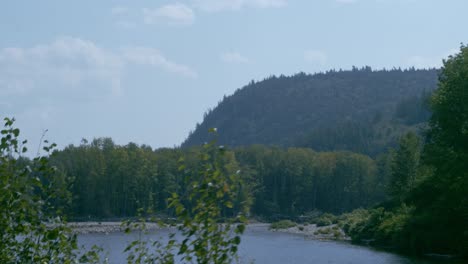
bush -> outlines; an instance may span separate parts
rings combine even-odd
[[[40,156],[30,160],[22,156],[27,152],[26,141],[19,140],[20,130],[14,127],[14,119],[5,118],[4,128],[0,132],[1,136],[0,152],[0,263],[78,263],[95,263],[99,261],[98,248],[94,247],[92,251],[81,254],[78,249],[76,235],[72,234],[71,230],[60,216],[63,211],[60,205],[66,202],[68,193],[63,184],[65,182],[64,175],[59,173],[54,167],[50,166],[48,156]],[[43,149],[47,154],[54,148],[55,144],[48,145],[48,141],[44,141]]]
[[[337,239],[341,238],[342,237],[342,233],[338,230],[334,230],[333,233],[334,238]]]
[[[358,225],[365,221],[369,218],[369,210],[361,209],[357,209],[349,213],[344,214],[338,217],[339,218],[338,223],[339,226],[343,229],[345,233],[349,234],[349,233],[353,232],[357,225]]]
[[[285,229],[289,228],[294,227],[297,225],[295,222],[288,220],[280,220],[282,221],[275,222],[270,225],[270,229],[278,230],[279,229]]]
[[[332,229],[327,227],[328,228],[322,228],[317,230],[316,232],[319,234],[325,235],[326,234],[330,234],[332,233]]]
[[[318,227],[331,225],[337,223],[337,217],[334,215],[329,213],[325,213],[311,220],[311,223],[316,224]]]
[[[351,237],[353,241],[358,242],[366,241],[376,245],[400,245],[406,241],[407,239],[405,235],[412,210],[413,209],[404,205],[388,210],[381,207],[367,210],[359,209],[347,214],[340,216],[339,226]]]

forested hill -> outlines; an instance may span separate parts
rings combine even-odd
[[[394,145],[403,132],[411,128],[416,128],[427,120],[430,115],[427,109],[426,98],[437,87],[438,69],[422,70],[402,70],[398,69],[374,71],[369,67],[347,71],[331,71],[311,75],[302,73],[291,76],[271,77],[259,82],[253,82],[238,90],[232,95],[224,98],[216,107],[205,114],[204,119],[188,137],[181,147],[198,145],[208,140],[208,129],[214,127],[218,129],[218,144],[234,146],[257,144],[304,147],[310,147],[316,150],[348,150],[372,155],[383,151],[389,146]]]

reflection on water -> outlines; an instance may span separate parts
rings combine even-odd
[[[297,264],[315,263],[338,264],[434,264],[442,263],[447,264],[447,260],[440,260],[416,259],[391,253],[379,251],[369,248],[361,246],[352,245],[348,243],[318,241],[307,239],[302,236],[268,231],[266,226],[250,226],[242,237],[242,241],[239,252],[241,263],[272,264],[299,263]],[[136,234],[112,233],[110,234],[91,234],[81,235],[78,237],[80,245],[87,247],[95,244],[102,247],[107,251],[110,263],[114,264],[125,263],[126,254],[122,253],[127,244],[135,238]],[[152,232],[149,239],[157,239],[166,240],[169,230],[164,229]]]

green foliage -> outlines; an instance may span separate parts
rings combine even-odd
[[[243,203],[248,204],[251,209],[250,213],[272,221],[296,217],[306,212],[316,210],[339,213],[374,204],[383,200],[385,193],[386,173],[382,176],[377,172],[383,168],[368,156],[347,152],[330,152],[320,153],[304,148],[291,148],[285,149],[255,145],[225,151],[221,162],[231,174],[238,171],[243,183],[232,209],[237,212]],[[102,218],[136,216],[138,208],[150,208],[162,217],[174,217],[175,210],[169,209],[167,200],[173,193],[187,190],[188,186],[185,178],[196,178],[203,163],[202,154],[203,148],[197,147],[186,149],[166,149],[152,150],[148,147],[131,144],[120,146],[113,144],[111,139],[96,139],[79,146],[72,145],[54,153],[50,161],[67,175],[73,176],[73,183],[69,188],[73,196],[72,204],[67,213],[77,220],[92,218]],[[231,210],[223,210],[223,217],[232,216]],[[184,170],[179,170],[180,165],[177,161],[183,159]]]
[[[270,229],[276,230],[281,229],[285,229],[297,226],[298,225],[294,222],[290,220],[280,220],[282,221],[275,222],[270,225]]]
[[[209,140],[209,136],[206,132],[209,127],[217,127],[221,133],[219,143],[234,147],[255,144],[273,145],[285,147],[309,147],[318,151],[329,151],[346,150],[374,156],[397,144],[400,136],[409,130],[418,128],[428,120],[429,114],[426,99],[437,86],[438,70],[400,70],[400,69],[373,71],[368,67],[346,71],[331,71],[311,75],[300,73],[293,76],[274,76],[258,82],[253,82],[238,90],[232,95],[224,98],[216,107],[205,114],[204,119],[187,138],[182,147],[196,146]]]
[[[327,227],[328,228],[322,228],[317,230],[317,234],[323,235],[327,235],[332,233],[333,232],[331,228]]]
[[[377,170],[375,162],[370,158],[366,156],[348,152],[327,152],[319,153],[303,148],[293,148],[283,149],[256,145],[249,147],[236,148],[236,158],[240,164],[250,168],[254,171],[256,181],[256,188],[253,188],[254,200],[252,210],[254,214],[264,216],[271,220],[275,221],[287,218],[295,217],[310,211],[317,210],[339,213],[361,207],[368,206],[376,202],[375,197],[381,196],[382,188],[378,189],[374,188],[377,179],[376,174]]]
[[[31,161],[21,156],[28,150],[24,145],[28,142],[19,140],[20,130],[14,127],[14,119],[4,118],[4,127],[1,132],[0,156],[0,263],[95,263],[99,261],[99,249],[96,248],[80,256],[77,246],[76,237],[66,225],[64,219],[60,217],[62,210],[57,207],[58,201],[66,198],[63,186],[63,175],[59,174],[55,168],[49,165],[47,156],[36,157]],[[43,145],[43,149],[46,153],[54,148],[55,144]]]
[[[171,233],[169,242],[164,245],[157,241],[150,243],[140,236],[127,247],[125,251],[129,253],[128,258],[128,263],[174,263],[176,258],[186,263],[230,263],[237,259],[237,251],[241,240],[241,236],[245,230],[246,216],[248,209],[248,201],[239,201],[239,196],[242,192],[242,180],[238,172],[233,172],[226,160],[228,154],[222,146],[217,147],[213,141],[204,145],[200,153],[200,165],[196,175],[187,170],[187,161],[181,159],[179,169],[186,174],[184,181],[183,189],[173,193],[169,201],[169,209],[174,210],[178,221],[178,229],[182,236],[182,241],[175,239],[175,233]],[[140,229],[145,229],[145,220],[141,219],[136,223]]]
[[[341,216],[339,223],[347,235],[351,236],[352,240],[356,242],[361,242],[376,245],[390,247],[396,247],[403,249],[407,246],[409,237],[409,222],[412,216],[413,209],[403,204],[401,206],[387,210],[381,207],[370,209],[369,210],[359,209]]]
[[[403,202],[411,191],[413,190],[416,184],[416,179],[418,172],[420,156],[420,150],[421,146],[419,138],[415,133],[409,132],[400,139],[399,147],[393,158],[392,171],[389,187],[389,192],[393,199]]]
[[[338,239],[342,238],[343,234],[338,230],[333,230],[333,235],[334,239]]]
[[[174,194],[169,200],[169,207],[175,210],[177,216],[183,223],[178,227],[184,238],[181,244],[177,246],[179,250],[178,255],[183,255],[182,260],[188,262],[195,258],[197,263],[230,263],[235,259],[240,241],[240,235],[244,232],[248,205],[245,201],[238,205],[237,212],[233,211],[241,191],[242,183],[239,172],[230,172],[224,161],[226,150],[221,146],[217,147],[214,140],[204,145],[201,154],[202,163],[196,177],[190,174],[186,176],[187,188],[182,194]],[[223,212],[235,213],[232,218],[223,218]],[[182,164],[180,170],[186,169]]]
[[[409,125],[413,125],[421,122],[421,120],[428,120],[431,114],[430,111],[430,98],[431,94],[423,90],[422,95],[418,96],[414,96],[404,99],[397,104],[395,112],[395,117],[403,121],[404,124]]]
[[[324,226],[328,226],[337,223],[337,217],[331,214],[327,213],[325,213],[316,218],[311,220],[311,223],[313,223],[317,225],[319,227]]]
[[[424,227],[429,225],[448,226],[444,233],[432,231],[428,234],[418,233],[416,239],[428,248],[439,248],[444,250],[468,253],[468,127],[468,47],[462,45],[459,53],[449,57],[444,63],[440,77],[439,86],[431,100],[431,106],[433,114],[430,120],[425,147],[423,153],[423,162],[429,168],[430,173],[425,180],[414,194],[413,199],[417,209],[417,217],[414,222],[413,226]]]
[[[356,241],[369,241],[376,244],[394,247],[406,251],[419,254],[431,252],[457,254],[466,256],[468,249],[468,98],[468,47],[462,45],[459,53],[450,57],[445,61],[440,75],[439,86],[431,99],[431,107],[433,114],[430,121],[421,161],[419,161],[419,140],[415,134],[406,134],[401,140],[399,148],[393,156],[391,179],[389,187],[393,200],[384,204],[385,208],[379,208],[355,211],[342,217],[340,224],[349,235]]]

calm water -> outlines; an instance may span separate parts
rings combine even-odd
[[[273,264],[297,263],[302,264],[310,263],[343,264],[414,264],[459,263],[457,262],[447,262],[446,260],[420,259],[415,259],[391,253],[376,250],[361,246],[352,245],[348,243],[336,242],[326,242],[307,239],[302,236],[268,231],[266,226],[249,227],[243,236],[239,253],[242,263]],[[110,234],[91,234],[81,235],[78,237],[80,245],[89,246],[94,244],[104,248],[108,253],[109,261],[113,264],[125,263],[125,254],[122,253],[127,243],[135,238],[135,234],[112,233]],[[151,239],[159,239],[167,237],[169,230],[159,230],[149,235]]]

